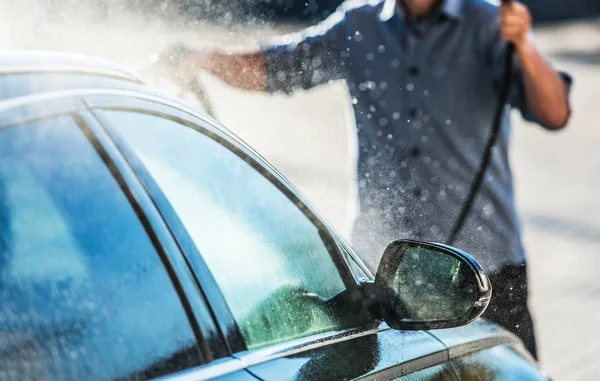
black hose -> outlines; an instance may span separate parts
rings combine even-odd
[[[465,202],[447,240],[449,245],[454,245],[458,235],[462,230],[485,178],[485,174],[491,160],[493,149],[499,137],[505,112],[506,105],[509,97],[512,79],[514,46],[508,43],[505,55],[504,72],[492,126],[492,130],[486,145],[484,153],[482,157],[481,163],[477,171]],[[502,0],[503,5],[512,1],[510,0]]]

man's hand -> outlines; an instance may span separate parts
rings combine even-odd
[[[528,34],[531,28],[532,20],[531,14],[526,6],[518,2],[514,1],[503,5],[500,8],[501,20],[501,34],[504,40],[507,42],[513,43],[517,50],[528,44]]]
[[[522,69],[523,79],[528,104],[535,115],[543,124],[553,129],[560,129],[566,125],[570,116],[570,111],[565,84],[559,75],[545,60],[537,50],[534,43],[529,37],[532,22],[532,18],[527,7],[519,2],[514,1],[500,6],[501,26],[501,36],[505,41],[513,44]]]

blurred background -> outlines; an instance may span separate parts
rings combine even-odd
[[[512,162],[516,180],[517,200],[521,211],[531,279],[531,302],[537,326],[542,364],[556,380],[600,380],[600,313],[600,192],[600,56],[600,0],[527,0],[535,21],[535,33],[539,47],[557,68],[571,72],[575,81],[572,96],[573,117],[569,127],[560,133],[550,133],[524,122],[514,113]],[[0,0],[0,49],[48,49],[81,52],[111,58],[141,71],[151,54],[158,53],[176,40],[199,46],[251,46],[266,38],[299,29],[323,19],[340,4],[339,0],[21,0]],[[291,96],[254,94],[233,89],[211,77],[202,74],[218,119],[252,145],[301,189],[345,237],[349,235],[355,204],[353,165],[354,128],[344,83],[335,83]]]

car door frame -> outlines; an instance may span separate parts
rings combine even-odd
[[[196,367],[163,376],[168,378],[185,379],[191,374],[196,378],[207,379],[232,374],[237,371],[247,372],[244,362],[232,356],[226,349],[225,340],[219,334],[218,341],[223,349],[215,351],[216,346],[210,346],[207,339],[214,331],[218,333],[210,305],[200,291],[193,272],[189,266],[182,251],[156,205],[133,169],[107,133],[93,116],[88,106],[84,101],[82,95],[86,93],[104,93],[96,90],[69,90],[31,95],[0,102],[0,130],[15,127],[39,120],[62,116],[72,117],[86,138],[92,145],[126,197],[152,243],[166,271],[180,300],[196,339],[198,351],[201,356],[201,364]]]

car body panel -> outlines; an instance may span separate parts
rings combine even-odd
[[[286,345],[253,352],[237,354],[243,361],[249,364],[249,370],[263,380],[317,380],[340,379],[391,379],[447,362],[447,353],[444,346],[433,337],[421,331],[401,332],[382,326],[377,329],[354,333],[336,338],[329,338],[325,341],[301,345],[297,347]]]

